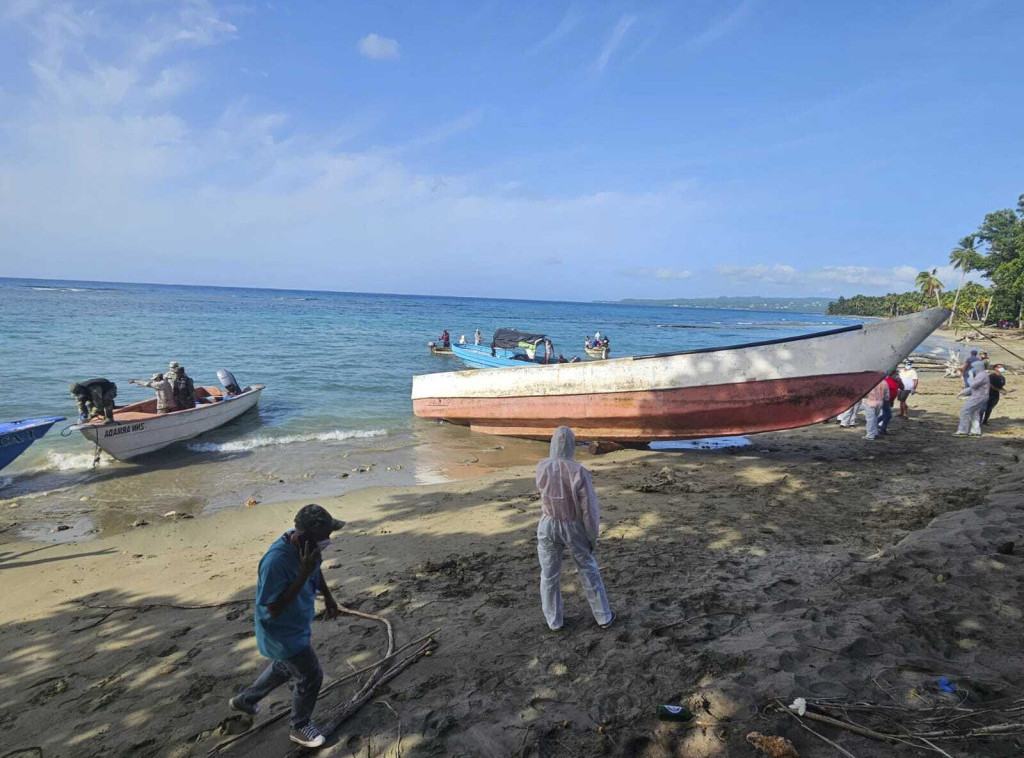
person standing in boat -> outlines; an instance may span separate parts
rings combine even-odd
[[[339,615],[339,610],[320,568],[322,552],[331,543],[331,533],[343,528],[344,523],[335,519],[319,504],[307,504],[300,509],[294,519],[295,528],[286,532],[273,543],[259,562],[254,615],[255,634],[259,653],[272,661],[254,683],[228,701],[232,709],[251,715],[259,713],[258,703],[277,687],[293,679],[290,740],[305,747],[316,748],[325,743],[325,738],[311,720],[323,679],[322,669],[311,643],[311,626],[315,612],[315,595],[321,593],[325,604],[325,618],[332,619]]]
[[[482,334],[479,328],[476,328],[474,335],[474,344],[478,346],[482,344]]]
[[[593,554],[597,544],[600,522],[598,502],[589,471],[574,460],[575,440],[572,430],[566,426],[559,426],[552,436],[549,456],[538,463],[536,469],[536,485],[541,495],[542,516],[537,529],[537,548],[541,571],[540,587],[542,611],[549,628],[553,631],[561,630],[564,621],[560,583],[563,551],[568,548],[578,570],[580,580],[595,620],[601,628],[610,627],[614,617],[610,607],[598,565]]]
[[[84,382],[70,384],[69,390],[76,400],[79,422],[86,422],[94,416],[102,415],[106,422],[113,422],[114,400],[117,394],[117,385],[106,378],[95,378]]]
[[[193,409],[196,404],[196,395],[193,381],[187,374],[184,367],[180,365],[174,360],[170,364],[172,392],[175,410]]]
[[[129,379],[129,383],[150,388],[154,390],[156,395],[156,412],[159,414],[167,413],[176,409],[174,401],[173,389],[170,382],[165,379],[163,374],[152,374],[152,379],[149,381],[144,381],[133,379]]]

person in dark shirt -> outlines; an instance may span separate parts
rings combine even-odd
[[[78,410],[78,420],[83,423],[95,416],[102,416],[105,422],[113,422],[114,400],[117,394],[117,385],[106,378],[96,378],[84,382],[72,383],[69,387],[69,392],[74,396]]]
[[[1005,367],[1001,364],[996,364],[990,374],[990,388],[988,402],[983,414],[982,420],[982,424],[987,424],[993,409],[998,404],[1001,394],[1015,391],[1005,388],[1006,380],[1004,375],[1005,371]]]

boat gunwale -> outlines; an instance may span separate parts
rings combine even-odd
[[[713,352],[720,352],[794,342],[856,331],[863,330],[864,324],[857,324],[834,329],[754,342],[717,347],[700,348],[688,350],[665,352],[628,357],[632,360],[640,360],[669,357],[681,355],[698,354]]]

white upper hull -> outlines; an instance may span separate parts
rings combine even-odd
[[[602,361],[472,370],[413,376],[412,399],[445,398],[509,398],[531,396],[582,395],[664,390],[839,374],[888,373],[949,316],[947,309],[930,309],[917,314],[879,321],[830,333],[742,346],[651,356],[613,358]]]

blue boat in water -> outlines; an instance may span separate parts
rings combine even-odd
[[[451,351],[470,368],[492,368],[557,363],[559,357],[554,354],[551,342],[542,334],[527,333],[512,329],[497,329],[490,345],[458,344],[451,344]]]
[[[62,416],[12,421],[0,423],[0,469],[4,468],[28,448],[36,440],[42,438],[53,424],[66,419]]]

